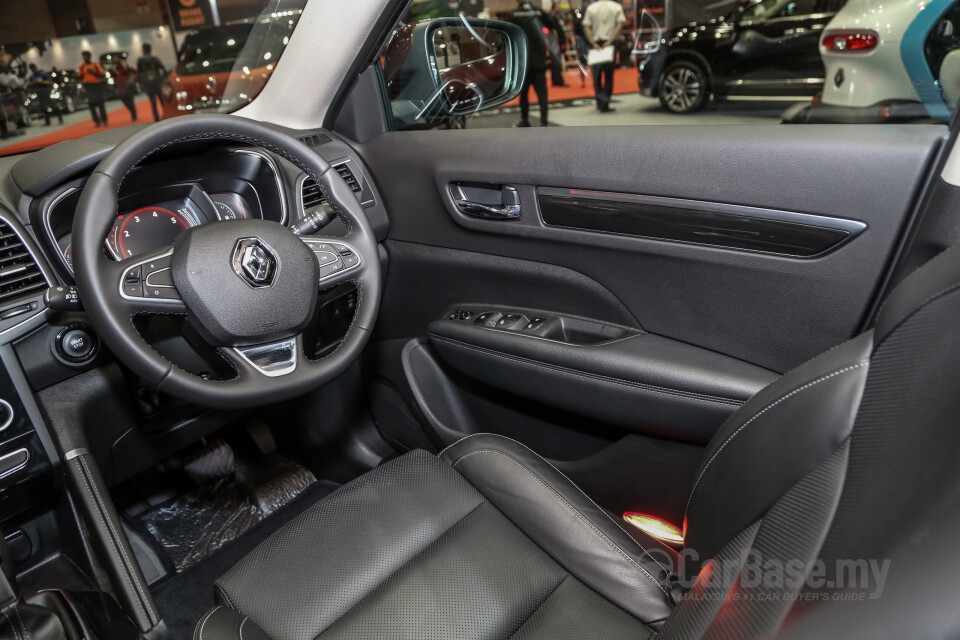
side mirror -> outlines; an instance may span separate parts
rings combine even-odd
[[[394,118],[398,128],[429,128],[442,125],[452,119],[471,115],[479,111],[500,106],[516,97],[520,91],[526,74],[527,50],[525,35],[517,25],[491,20],[459,18],[441,18],[404,26],[398,29],[389,43],[383,61],[384,74]]]

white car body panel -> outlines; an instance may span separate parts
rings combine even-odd
[[[826,51],[821,45],[821,55],[825,68],[825,80],[822,103],[835,106],[866,107],[882,102],[898,100],[921,101],[902,62],[900,47],[904,33],[920,11],[929,4],[924,0],[850,0],[827,25],[825,33],[834,30],[874,30],[879,36],[879,42],[873,50],[863,53]],[[838,73],[842,73],[843,81],[838,88],[835,80]]]

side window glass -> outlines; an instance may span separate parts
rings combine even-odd
[[[681,0],[414,0],[404,24],[463,16],[511,22],[526,33],[528,68],[520,95],[492,108],[485,99],[482,108],[454,116],[424,108],[422,97],[404,91],[412,71],[386,59],[384,69],[397,128],[494,128],[669,124],[692,125],[742,124],[746,125],[896,123],[946,122],[960,99],[960,0],[947,8],[943,2],[884,2],[880,12],[878,0],[727,0],[720,2]],[[447,92],[465,105],[478,94],[465,85]],[[409,114],[423,116],[413,125]],[[458,65],[444,64],[449,73]]]
[[[739,22],[748,22],[762,20],[772,16],[782,5],[786,4],[784,0],[762,0],[755,2],[749,2],[743,5],[743,9],[739,16]]]
[[[955,6],[938,20],[926,39],[924,47],[924,54],[927,64],[935,82],[940,86],[944,99],[950,108],[954,107],[960,98],[960,6]]]
[[[787,17],[809,15],[816,12],[816,0],[791,0],[784,8],[781,14],[782,16]]]

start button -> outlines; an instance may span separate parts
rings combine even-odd
[[[77,363],[86,362],[94,356],[96,348],[96,338],[90,329],[86,325],[76,324],[67,327],[60,331],[56,339],[56,348],[59,355],[69,362]]]

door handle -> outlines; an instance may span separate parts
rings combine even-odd
[[[521,218],[521,206],[519,193],[514,186],[478,185],[454,183],[451,188],[454,203],[461,212],[472,217],[494,220],[514,220]]]

